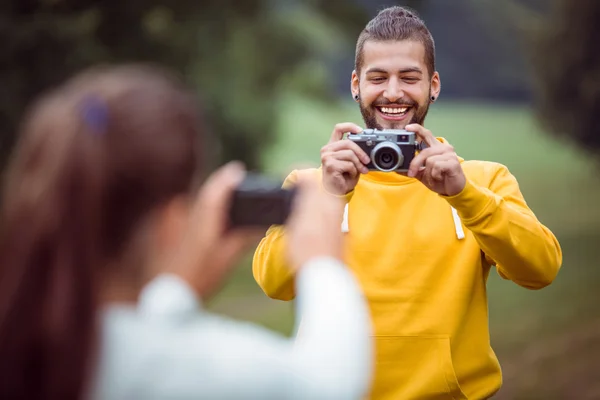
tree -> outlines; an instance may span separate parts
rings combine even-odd
[[[581,0],[577,1],[559,0],[549,17],[539,27],[532,46],[532,62],[535,69],[536,87],[536,108],[540,121],[557,137],[575,143],[582,149],[595,157],[600,157],[600,54],[597,49],[600,38],[600,2],[593,0]]]
[[[108,62],[151,61],[165,65],[181,73],[201,93],[217,141],[210,149],[216,163],[231,159],[241,159],[251,168],[258,167],[260,149],[273,138],[273,117],[281,79],[308,59],[322,55],[315,51],[315,38],[305,34],[311,13],[322,16],[335,26],[340,21],[339,29],[352,29],[354,34],[365,21],[366,15],[358,4],[346,4],[342,7],[333,7],[331,2],[320,0],[308,3],[291,1],[246,0],[242,2],[230,0],[205,0],[201,2],[190,0],[130,0],[126,1],[108,0],[7,0],[0,5],[0,35],[4,48],[0,61],[3,73],[0,78],[3,89],[0,95],[0,164],[4,163],[13,143],[19,119],[32,98],[78,71],[93,64]],[[312,82],[313,95],[325,96],[327,91]],[[299,15],[305,18],[305,26],[294,17]]]

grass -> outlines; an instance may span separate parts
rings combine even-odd
[[[506,382],[498,398],[565,398],[577,394],[576,398],[586,398],[592,389],[598,390],[598,384],[581,370],[581,366],[595,364],[600,357],[600,314],[597,310],[597,284],[600,274],[596,265],[600,255],[600,206],[600,181],[595,177],[593,164],[575,148],[554,140],[542,132],[528,108],[489,104],[438,103],[430,111],[426,125],[437,136],[443,136],[451,142],[462,157],[500,162],[507,166],[518,179],[525,198],[540,220],[558,236],[564,255],[563,268],[554,284],[540,291],[529,291],[501,278],[493,271],[488,286],[492,344],[503,367]],[[349,121],[361,124],[360,114],[353,102],[337,105],[316,103],[305,99],[290,96],[282,99],[277,120],[278,139],[264,154],[264,171],[270,175],[283,179],[292,168],[319,165],[319,149],[327,142],[334,123]],[[219,296],[210,303],[210,309],[241,319],[253,321],[287,335],[293,327],[293,304],[270,300],[259,289],[251,276],[250,259],[246,259]],[[556,345],[565,351],[556,353]]]

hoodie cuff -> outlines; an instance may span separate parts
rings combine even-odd
[[[494,201],[494,195],[488,190],[475,185],[467,178],[465,186],[462,191],[455,195],[451,196],[447,196],[439,195],[443,198],[457,211],[463,223],[467,224],[477,219],[491,206]]]
[[[323,180],[321,178],[321,189],[326,193],[329,195],[342,200],[345,204],[349,203],[354,194],[355,190],[354,189],[344,195],[339,195],[331,193],[325,188],[323,184]]]

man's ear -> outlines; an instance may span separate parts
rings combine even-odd
[[[438,99],[441,91],[441,82],[439,73],[436,70],[433,75],[431,81],[431,83],[430,88],[431,86],[430,98],[433,102],[434,101]]]
[[[359,86],[359,78],[357,73],[354,69],[351,76],[351,94],[354,100],[358,102],[359,91],[360,93]]]

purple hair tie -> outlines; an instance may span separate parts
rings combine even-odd
[[[104,134],[106,131],[108,123],[108,105],[104,100],[96,96],[88,96],[83,101],[82,106],[83,120],[87,127],[95,133],[98,134]]]

